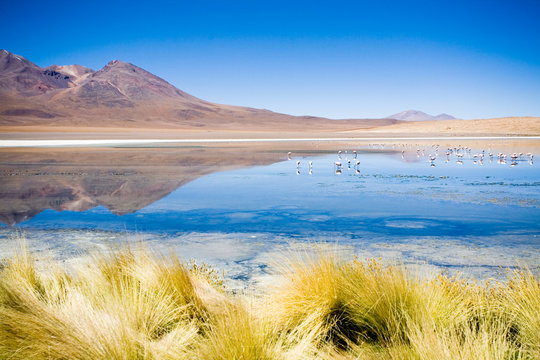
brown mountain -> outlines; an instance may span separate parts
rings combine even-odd
[[[396,119],[363,119],[331,120],[324,118],[308,116],[293,116],[260,109],[211,103],[188,94],[176,88],[164,80],[132,64],[116,60],[110,62],[97,72],[79,65],[53,66],[41,68],[20,56],[1,49],[0,54],[0,125],[7,126],[33,125],[42,126],[68,126],[136,128],[164,128],[248,130],[289,130],[302,131],[308,128],[312,130],[330,130],[337,131],[367,128],[398,123]]]
[[[24,96],[28,97],[43,94],[52,90],[68,88],[69,84],[69,76],[58,73],[58,76],[52,76],[52,71],[42,69],[33,63],[17,55],[10,53],[5,50],[0,50],[0,91],[10,94]]]
[[[51,101],[73,108],[84,108],[93,109],[102,107],[109,108],[117,108],[149,106],[160,104],[181,104],[187,106],[196,104],[198,105],[209,104],[177,89],[162,79],[134,65],[120,61],[115,60],[108,63],[105,67],[98,71],[90,74],[76,86],[67,90],[58,92],[51,97]]]

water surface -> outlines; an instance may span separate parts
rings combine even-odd
[[[151,158],[145,158],[139,149],[118,154],[117,150],[109,149],[96,156],[82,156],[86,161],[58,161],[42,155],[36,164],[21,155],[2,158],[2,193],[4,226],[0,227],[1,256],[7,256],[13,251],[17,236],[22,232],[34,250],[46,251],[59,258],[73,261],[90,249],[124,241],[143,241],[163,250],[173,249],[186,258],[193,257],[225,269],[231,282],[237,285],[260,280],[269,272],[268,267],[285,248],[302,244],[323,241],[337,246],[347,254],[357,254],[362,257],[381,256],[419,265],[428,270],[448,269],[479,278],[500,276],[500,267],[515,266],[518,262],[536,269],[540,266],[540,172],[537,165],[525,153],[513,160],[508,156],[505,163],[498,158],[496,149],[485,150],[482,159],[481,148],[451,152],[447,157],[447,148],[430,146],[409,147],[370,145],[365,144],[356,148],[347,147],[314,151],[293,151],[287,160],[287,147],[267,151],[228,148],[192,147],[152,150]]]

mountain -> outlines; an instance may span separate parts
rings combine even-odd
[[[397,119],[347,119],[338,121],[314,116],[292,116],[261,109],[212,103],[183,92],[164,80],[132,64],[116,60],[110,62],[97,72],[81,65],[51,66],[42,68],[18,55],[1,49],[0,54],[0,126],[19,126],[23,125],[44,126],[137,128],[168,128],[216,130],[285,130],[300,131],[313,130],[346,131],[399,123]]]
[[[10,53],[5,50],[0,50],[0,91],[19,94],[23,96],[33,96],[46,93],[51,90],[69,88],[69,77],[59,74],[57,76],[50,71],[42,69],[33,63],[17,55]]]
[[[416,110],[407,110],[387,117],[389,118],[406,121],[422,121],[443,120],[451,120],[456,118],[450,115],[443,113],[435,116]]]
[[[204,103],[203,101],[179,90],[162,79],[134,65],[120,61],[115,60],[110,62],[103,68],[97,72],[89,73],[87,77],[74,87],[53,96],[52,99],[67,106],[88,108],[103,107],[111,108],[118,107],[134,107],[138,105],[149,104],[149,105],[167,102],[174,103]]]
[[[457,119],[453,116],[445,113],[442,113],[433,117],[433,120],[452,120]]]

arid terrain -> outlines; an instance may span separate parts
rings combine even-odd
[[[376,134],[391,136],[435,136],[476,136],[480,137],[487,136],[534,136],[540,134],[540,117],[502,117],[504,118],[484,119],[432,121],[409,122],[397,124],[365,130],[358,130],[353,132],[360,134],[369,134],[372,136]]]
[[[528,136],[540,134],[540,117],[514,117],[494,119],[466,120],[452,120],[452,116],[445,114],[433,116],[417,111],[407,111],[395,114],[395,118],[369,119],[330,119],[314,116],[294,116],[272,112],[268,110],[218,104],[199,99],[176,88],[164,80],[132,64],[114,60],[98,71],[80,65],[52,66],[41,68],[24,58],[0,49],[0,139],[65,139],[96,138],[253,138],[343,137],[458,136]],[[435,119],[430,121],[417,121],[423,119]]]
[[[336,121],[314,116],[292,116],[265,110],[211,103],[192,96],[176,88],[167,82],[134,65],[116,60],[109,62],[105,67],[98,71],[76,65],[41,68],[20,56],[0,50],[0,124],[3,132],[22,131],[46,131],[50,129],[69,128],[73,131],[86,132],[91,128],[124,128],[139,129],[144,132],[148,129],[208,130],[217,131],[255,130],[260,131],[335,131],[350,130],[399,123],[394,119],[348,119]]]

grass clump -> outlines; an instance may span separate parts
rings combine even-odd
[[[254,313],[252,309],[247,308],[242,304],[239,303],[235,304],[228,304],[209,326],[209,330],[205,339],[201,342],[198,352],[198,358],[210,360],[225,360],[229,359],[248,360],[252,359],[271,360],[282,358],[282,350],[279,337],[271,321]]]
[[[204,304],[197,294],[196,285],[188,271],[177,258],[159,259],[143,251],[136,253],[128,249],[105,255],[95,256],[91,262],[72,275],[59,268],[49,274],[39,274],[32,259],[27,253],[6,263],[0,274],[0,355],[8,358],[65,359],[132,359],[153,358],[154,353],[179,353],[177,349],[192,342],[198,335],[209,314]],[[174,343],[176,349],[164,345]]]
[[[177,256],[158,256],[149,251],[125,248],[93,256],[88,262],[69,270],[51,262],[46,270],[39,270],[33,257],[25,251],[16,257],[4,261],[0,267],[0,359],[199,359],[218,360],[266,359],[540,359],[540,284],[528,269],[510,273],[507,282],[480,284],[442,274],[432,279],[422,278],[402,266],[386,265],[380,260],[343,259],[334,251],[307,252],[291,255],[282,269],[281,278],[283,282],[267,295],[240,295],[227,292],[223,279],[215,269],[194,262],[182,263]]]
[[[533,358],[540,359],[540,283],[530,271],[530,270],[515,270],[511,275],[506,285],[498,294],[499,305],[502,311],[509,316],[513,324],[513,329],[517,342],[523,345],[527,352],[531,354]]]

